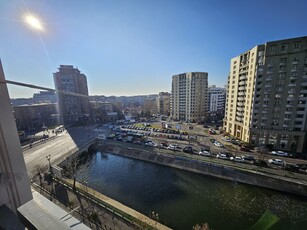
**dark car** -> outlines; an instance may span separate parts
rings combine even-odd
[[[250,152],[251,151],[248,147],[242,146],[240,148],[241,151]]]
[[[253,162],[255,163],[252,164],[262,167],[267,167],[268,166],[266,161],[260,159]]]
[[[290,163],[287,163],[284,168],[285,170],[293,172],[299,172],[300,168],[298,165]]]
[[[210,140],[213,144],[216,140],[214,139],[210,139]]]
[[[243,159],[246,161],[251,163],[252,165],[255,161],[255,158],[252,156],[243,156]]]
[[[183,148],[183,152],[192,154],[193,153],[193,149],[192,146],[187,146]]]

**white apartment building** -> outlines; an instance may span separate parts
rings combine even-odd
[[[220,114],[220,113],[224,114],[225,103],[225,99],[226,93],[225,88],[216,87],[215,85],[211,85],[213,86],[209,86],[208,90],[209,98],[209,104],[208,106],[210,115],[211,114]]]
[[[302,153],[306,151],[307,111],[307,37],[299,37],[297,38],[268,42],[262,45],[258,45],[234,58],[231,61],[230,74],[228,78],[226,104],[224,123],[224,127],[225,131],[238,138],[246,142],[253,143],[257,145],[271,145],[273,148]]]
[[[204,72],[189,72],[172,76],[172,80],[171,111],[171,118],[174,120],[189,122],[203,122],[205,119],[207,109],[208,101],[208,73]]]

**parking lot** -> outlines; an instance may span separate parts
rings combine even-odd
[[[254,165],[259,167],[263,167],[268,169],[293,172],[305,175],[307,167],[307,161],[283,156],[278,156],[270,154],[260,153],[254,150],[243,151],[238,143],[234,144],[224,137],[216,132],[214,135],[210,130],[210,128],[204,128],[200,125],[196,125],[191,129],[189,123],[185,128],[180,124],[183,129],[177,130],[170,128],[162,128],[161,123],[141,124],[125,125],[112,128],[112,134],[106,138],[121,142],[125,142],[136,145],[143,146],[146,148],[155,148],[161,151],[166,151],[186,156],[187,157],[195,157],[224,164],[236,164],[236,167],[245,167],[248,165]],[[175,128],[175,123],[170,126]]]

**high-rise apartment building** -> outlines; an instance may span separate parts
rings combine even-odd
[[[226,106],[225,112],[224,125],[225,131],[238,138],[246,142],[253,143],[257,145],[270,145],[276,149],[281,149],[289,151],[300,152],[306,151],[307,111],[307,37],[300,37],[291,39],[269,42],[265,44],[257,46],[232,59],[231,60],[230,74],[228,78]]]
[[[170,109],[170,98],[171,94],[167,92],[160,92],[157,98],[157,109],[159,114],[164,115],[169,115]]]
[[[211,114],[224,114],[225,104],[225,97],[226,93],[225,88],[216,87],[215,85],[211,85],[213,86],[209,86],[208,90],[209,98],[208,102],[209,100],[208,106],[210,115]]]
[[[61,116],[65,125],[70,125],[81,122],[85,119],[88,119],[89,115],[89,100],[87,97],[68,95],[64,93],[58,93],[58,103]],[[84,96],[88,96],[88,89],[86,76],[83,74],[81,74],[79,70],[70,65],[61,65],[58,72],[53,74],[55,86],[56,90],[84,95]]]
[[[172,78],[171,113],[171,119],[189,122],[204,122],[207,110],[208,96],[208,73],[204,72],[189,72],[186,73],[175,75]]]

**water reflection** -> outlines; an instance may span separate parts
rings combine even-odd
[[[306,229],[307,221],[307,201],[301,198],[280,193],[274,191],[218,179],[158,165],[114,155],[97,152],[78,172],[77,177],[79,181],[88,181],[88,185],[108,196],[147,215],[154,211],[159,213],[160,219],[164,223],[176,229],[191,229],[196,224],[208,222],[213,229],[248,229],[257,222],[266,211],[276,215],[281,220],[270,229]]]

